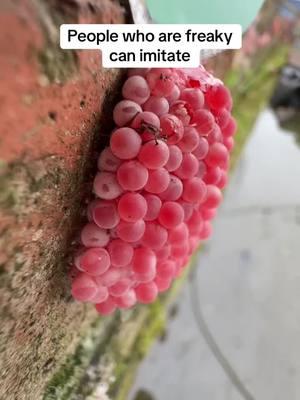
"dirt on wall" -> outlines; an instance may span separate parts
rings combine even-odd
[[[75,303],[70,297],[69,283],[67,275],[68,260],[75,238],[74,234],[85,219],[84,209],[91,190],[91,180],[95,170],[95,155],[107,140],[111,125],[111,105],[115,102],[122,76],[120,70],[105,70],[101,68],[100,54],[95,51],[61,51],[58,44],[58,27],[62,22],[77,23],[121,23],[128,20],[124,6],[115,0],[1,0],[0,5],[0,229],[0,399],[13,400],[43,399],[44,387],[65,357],[75,349],[80,337],[95,319],[96,315],[92,308]]]

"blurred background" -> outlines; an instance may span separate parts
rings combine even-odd
[[[188,399],[233,400],[246,399],[295,400],[300,398],[300,306],[299,302],[300,280],[298,243],[300,235],[300,80],[300,1],[289,0],[280,2],[268,1],[244,35],[243,46],[240,51],[223,53],[207,61],[205,66],[224,79],[231,89],[234,97],[234,114],[239,124],[230,182],[225,194],[225,200],[214,223],[214,235],[193,260],[189,274],[176,301],[169,309],[169,320],[161,336],[139,368],[129,399],[141,400]]]
[[[0,8],[0,279],[0,399],[13,400],[269,400],[300,400],[300,268],[300,0],[235,1],[229,9],[227,2],[205,1],[168,3],[149,0],[147,4],[154,22],[242,23],[245,30],[242,50],[224,52],[205,60],[205,67],[225,82],[232,92],[234,103],[233,112],[239,127],[232,156],[230,181],[213,227],[213,236],[195,255],[187,272],[168,293],[150,306],[143,306],[105,318],[100,318],[91,307],[72,301],[67,273],[68,260],[73,251],[74,235],[85,220],[85,211],[96,166],[97,155],[107,142],[113,125],[111,111],[119,95],[125,71],[102,69],[99,54],[94,51],[62,51],[59,47],[58,27],[62,23],[132,23],[139,2],[111,0],[1,0]]]

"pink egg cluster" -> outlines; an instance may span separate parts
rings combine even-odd
[[[111,134],[110,145],[103,150],[98,159],[98,170],[93,187],[96,198],[88,206],[88,222],[81,231],[81,247],[75,257],[72,272],[72,295],[78,301],[94,303],[99,314],[110,314],[117,308],[125,309],[134,306],[136,302],[149,303],[155,300],[159,292],[165,292],[188,263],[189,258],[201,241],[207,239],[211,233],[210,221],[215,215],[222,198],[221,190],[227,182],[227,173],[236,125],[235,121],[231,115],[232,101],[228,89],[218,80],[214,78],[201,66],[196,69],[131,69],[122,89],[123,99],[114,107],[113,116],[116,127]]]

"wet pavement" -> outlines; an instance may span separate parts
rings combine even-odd
[[[225,200],[214,223],[214,234],[199,257],[196,275],[185,285],[177,301],[178,313],[169,323],[165,340],[155,344],[140,368],[129,399],[133,400],[138,390],[142,389],[148,392],[154,400],[239,400],[243,399],[268,400],[300,400],[300,150],[293,135],[280,129],[272,112],[266,109],[259,117],[226,192]],[[221,351],[250,394],[242,396],[214,356],[203,335],[201,312],[210,332]]]

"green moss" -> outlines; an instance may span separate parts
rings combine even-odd
[[[231,70],[226,77],[225,82],[232,92],[234,108],[233,109],[233,114],[237,121],[238,127],[238,132],[235,137],[235,145],[231,160],[231,168],[234,168],[255,121],[258,113],[265,107],[272,93],[280,70],[286,61],[287,57],[287,48],[284,46],[272,48],[261,56],[254,67],[245,72],[235,69]]]
[[[115,365],[112,374],[115,379],[115,383],[111,384],[110,393],[115,399],[124,399],[125,394],[129,389],[136,369],[140,361],[145,355],[156,337],[163,332],[165,324],[165,307],[159,300],[157,302],[148,307],[139,307],[132,312],[123,312],[123,318],[126,321],[121,322],[121,313],[118,314],[108,322],[107,318],[98,318],[85,335],[74,353],[69,356],[47,385],[43,400],[68,400],[90,395],[93,389],[99,382],[94,382],[90,383],[87,371],[91,364],[95,366],[107,363]],[[124,338],[123,333],[130,330],[134,333],[134,341],[126,335]],[[127,339],[130,343],[125,343]]]
[[[40,22],[44,35],[44,44],[42,49],[37,54],[39,63],[40,63],[42,71],[47,78],[49,82],[55,82],[60,83],[65,81],[76,72],[78,64],[78,58],[75,51],[71,50],[64,50],[59,47],[59,32],[58,27],[62,24],[68,22],[72,17],[63,8],[50,6],[47,1],[43,0],[36,3],[36,10],[38,13]]]
[[[115,353],[115,359],[116,365],[114,373],[115,378],[115,382],[111,385],[109,394],[113,400],[123,400],[126,398],[132,384],[136,370],[140,362],[148,352],[154,340],[163,333],[166,322],[166,306],[165,301],[158,299],[156,302],[148,306],[140,306],[137,311],[146,315],[144,322],[138,334],[130,352],[125,359],[121,357],[119,352]],[[146,314],[145,313],[145,307],[147,307]]]
[[[14,191],[14,189],[12,185],[12,175],[11,173],[6,171],[6,167],[5,169],[4,167],[0,169],[0,208],[7,210],[13,209],[15,206],[17,202],[16,195]]]
[[[104,328],[100,326],[103,325],[103,319],[97,317],[97,319],[88,330],[80,343],[74,353],[69,356],[48,384],[45,390],[43,400],[69,400],[73,394],[80,385],[82,377],[83,377],[94,356],[97,349],[102,347],[103,337],[98,333]],[[106,323],[107,333],[111,331],[110,330]]]
[[[166,319],[166,315],[165,304],[159,299],[149,307],[149,314],[146,321],[146,325],[138,337],[136,342],[135,349],[140,359],[144,357],[147,353],[150,347],[153,342],[153,339],[157,337],[162,334],[165,326]]]
[[[78,374],[83,372],[88,365],[91,357],[90,350],[91,336],[87,334],[87,337],[81,342],[76,351],[73,355],[68,358],[63,365],[60,370],[52,379],[45,390],[45,394],[43,398],[45,400],[59,399],[60,400],[68,399],[70,394],[74,387],[78,378]]]
[[[71,50],[61,50],[58,45],[49,45],[44,47],[38,54],[38,59],[40,63],[43,73],[46,75],[50,82],[64,82],[76,71],[77,67],[77,60],[76,53]]]

